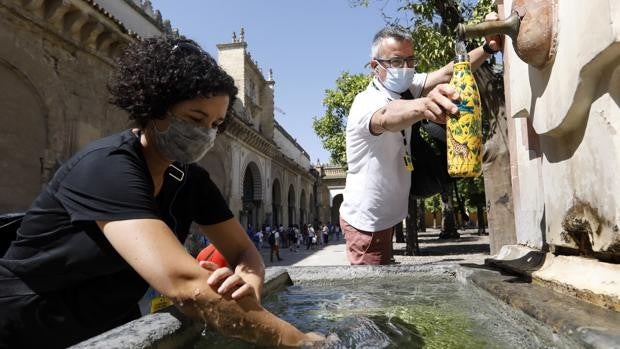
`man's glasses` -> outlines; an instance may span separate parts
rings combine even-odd
[[[395,57],[397,58],[386,59],[382,59],[376,58],[374,59],[380,63],[387,63],[387,67],[396,68],[401,68],[405,66],[405,64],[410,68],[414,68],[417,64],[417,62],[414,57],[403,58]]]

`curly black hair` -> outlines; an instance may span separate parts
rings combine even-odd
[[[108,87],[112,96],[111,103],[127,111],[130,119],[134,121],[140,127],[144,128],[150,120],[164,118],[168,109],[174,104],[200,96],[228,95],[230,98],[229,113],[231,109],[238,90],[234,84],[234,80],[218,65],[216,61],[195,42],[181,37],[164,36],[144,39],[139,40],[129,45],[119,59],[117,70]]]

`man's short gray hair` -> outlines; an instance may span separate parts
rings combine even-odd
[[[413,43],[411,33],[399,27],[393,26],[389,26],[382,29],[378,32],[374,36],[371,48],[371,59],[381,58],[378,57],[380,44],[383,40],[388,38],[392,38],[398,41],[408,40]]]

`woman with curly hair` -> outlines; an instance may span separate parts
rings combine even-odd
[[[150,285],[173,301],[184,314],[221,333],[261,344],[294,346],[322,338],[315,334],[306,334],[260,307],[260,292],[264,277],[262,258],[233,215],[205,169],[196,164],[211,148],[237,93],[233,79],[220,68],[212,57],[191,40],[164,37],[140,40],[129,46],[120,59],[117,73],[110,86],[113,104],[127,111],[136,127],[96,141],[78,152],[60,168],[26,213],[16,239],[0,262],[0,348],[66,347],[137,318],[139,314],[137,303]],[[191,222],[197,223],[201,230],[225,257],[232,269],[205,262],[198,263],[186,252],[181,243],[187,236]]]

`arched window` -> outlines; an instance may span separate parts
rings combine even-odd
[[[262,201],[261,182],[260,173],[258,167],[254,162],[250,162],[246,168],[243,179],[242,198],[243,206],[243,210],[247,218],[247,223],[252,225],[252,227],[257,228],[261,222],[259,222],[258,211]]]

